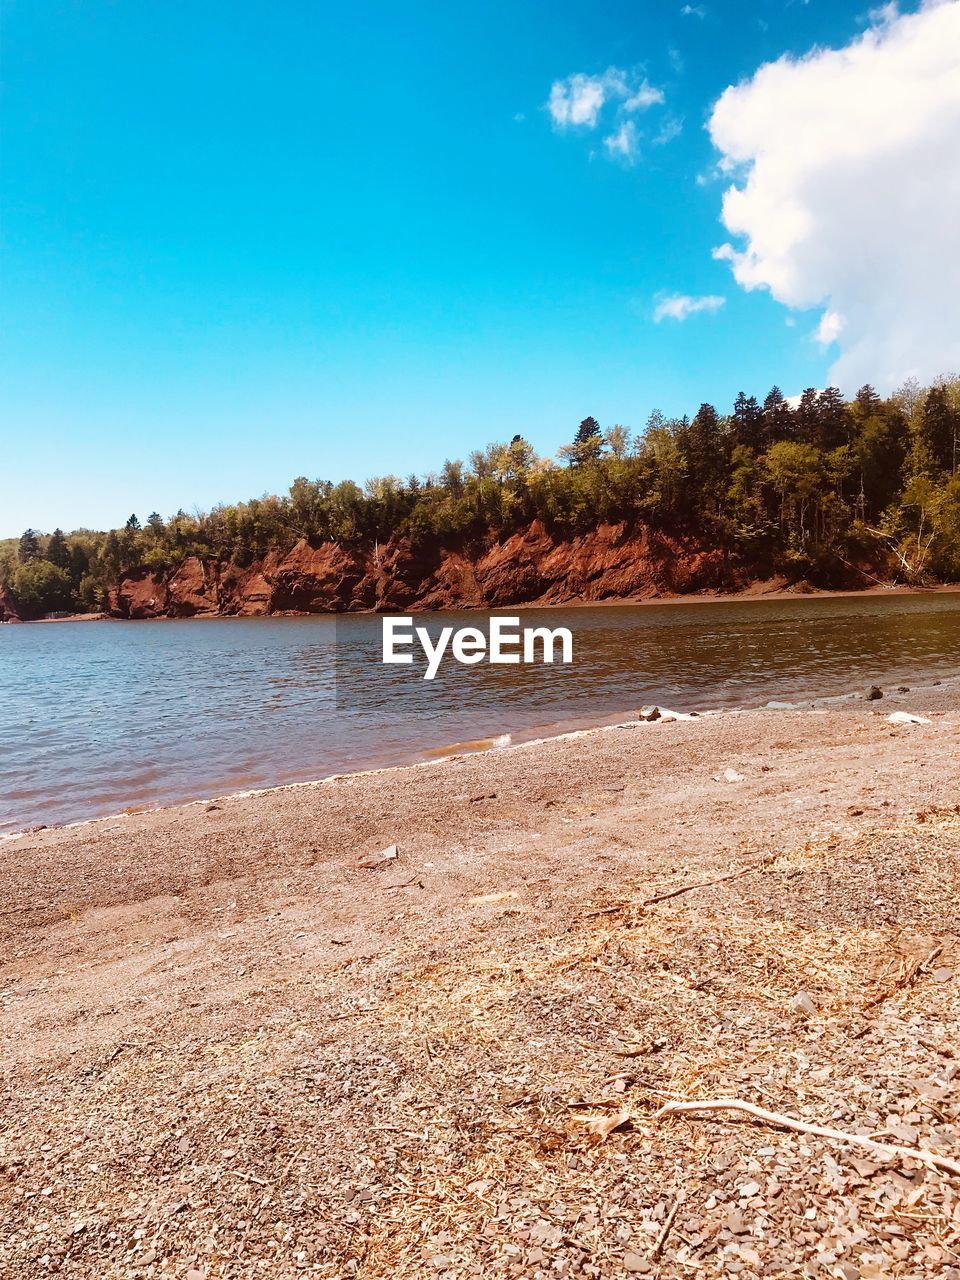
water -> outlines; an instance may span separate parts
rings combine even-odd
[[[381,619],[368,616],[0,626],[0,832],[311,778],[348,770],[426,758],[436,747],[506,734],[520,737],[629,715],[644,703],[657,702],[680,709],[745,706],[859,689],[872,682],[915,684],[960,670],[960,592],[931,595],[762,600],[520,611],[523,625],[567,626],[573,631],[575,661],[571,667],[444,667],[433,683],[422,681],[419,670],[379,665]],[[417,625],[483,625],[489,614],[417,615]]]

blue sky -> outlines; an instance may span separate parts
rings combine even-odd
[[[740,388],[763,395],[775,380],[789,393],[826,382],[832,351],[812,338],[820,310],[790,312],[764,288],[746,292],[711,251],[730,237],[719,220],[723,184],[705,122],[718,95],[781,54],[853,41],[863,29],[863,3],[705,2],[702,11],[671,3],[323,3],[6,2],[4,24],[0,537],[33,527],[112,527],[127,518],[284,490],[297,474],[334,479],[437,469],[445,458],[521,431],[543,452],[554,452],[586,414],[640,428],[652,408],[691,412],[704,397],[727,409]],[[557,125],[546,106],[554,83],[575,74],[601,78],[609,67],[661,91],[664,100],[628,116],[639,128],[636,156],[609,156],[602,139],[628,117],[619,97],[596,128]],[[725,298],[721,309],[654,322],[656,302],[674,294]]]

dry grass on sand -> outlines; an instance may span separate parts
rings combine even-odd
[[[525,1277],[687,1276],[960,1277],[960,1177],[898,1154],[793,1132],[728,1111],[653,1118],[671,1100],[734,1098],[817,1125],[960,1159],[960,986],[958,733],[950,694],[911,702],[931,713],[932,726],[894,730],[862,704],[814,713],[769,713],[627,730],[342,784],[30,838],[3,851],[8,933],[1,994],[11,1035],[4,1052],[0,1272],[12,1277]],[[359,865],[389,831],[397,834],[401,857],[379,871]],[[133,847],[141,882],[131,891],[122,856]],[[730,764],[744,783],[717,781],[717,768]]]

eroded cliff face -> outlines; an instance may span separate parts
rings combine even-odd
[[[736,568],[726,552],[646,530],[628,531],[624,525],[605,525],[574,539],[557,540],[539,522],[477,553],[454,550],[415,551],[405,538],[381,546],[346,549],[334,543],[313,547],[303,540],[287,552],[272,552],[246,569],[192,556],[170,572],[158,574],[144,569],[125,577],[111,596],[110,613],[124,618],[185,617],[208,615],[255,616],[284,613],[480,608],[500,608],[511,605],[649,598],[656,595],[713,590],[733,591],[747,584],[749,574]]]
[[[12,597],[8,591],[4,588],[0,586],[0,623],[19,621],[19,613]]]

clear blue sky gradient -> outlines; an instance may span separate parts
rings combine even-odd
[[[788,327],[785,310],[763,293],[744,294],[710,250],[726,238],[719,221],[722,182],[696,183],[715,159],[703,124],[718,93],[771,58],[853,38],[864,2],[706,3],[706,16],[684,15],[680,3],[395,3],[56,2],[6,1],[3,20],[2,187],[2,349],[0,357],[0,537],[35,528],[109,527],[127,519],[285,490],[297,474],[332,479],[429,471],[481,444],[522,432],[543,452],[554,452],[586,414],[640,428],[652,408],[691,413],[704,397],[727,409],[740,388],[763,395],[775,380],[789,393],[823,383],[831,356],[809,338],[817,317],[802,315]],[[638,122],[653,131],[666,115],[684,119],[682,134],[666,146],[645,145],[633,168],[607,160],[597,132],[557,131],[544,107],[553,80],[614,65],[642,73],[665,92],[666,104]],[[723,311],[655,325],[651,314],[657,293],[723,294]]]

